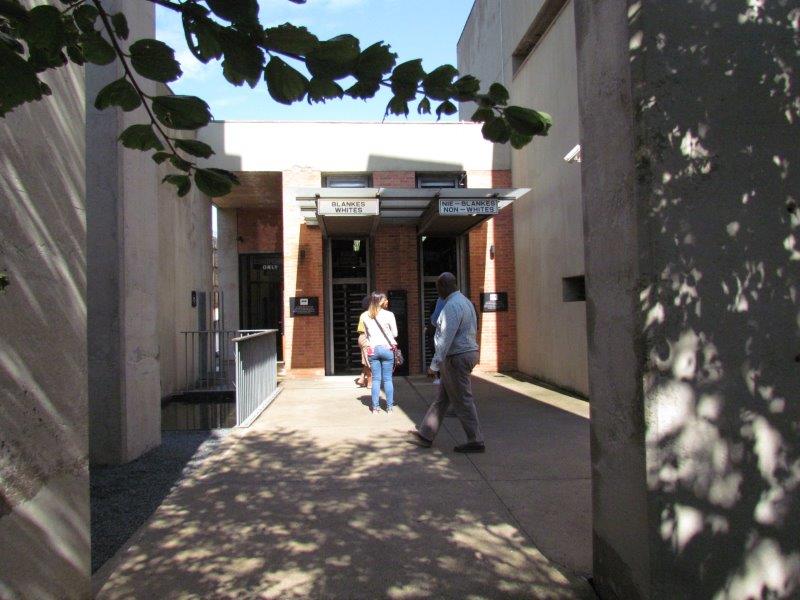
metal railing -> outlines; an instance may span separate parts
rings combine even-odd
[[[222,330],[182,331],[184,364],[183,383],[180,387],[181,391],[229,391],[234,390],[236,373],[235,358],[235,346],[233,339],[247,334],[263,332],[267,330]]]
[[[242,427],[248,427],[262,411],[272,402],[279,392],[277,377],[277,330],[265,330],[230,339],[236,346],[235,356],[236,362],[236,425]]]

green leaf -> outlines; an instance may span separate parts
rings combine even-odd
[[[250,38],[235,30],[219,28],[216,38],[222,48],[224,56],[223,65],[223,74],[228,81],[237,86],[242,85],[245,81],[252,89],[260,82],[264,65],[264,53]]]
[[[170,158],[173,154],[169,152],[160,151],[155,153],[151,156],[152,160],[158,164],[161,164]]]
[[[96,8],[90,4],[83,4],[73,11],[73,17],[76,24],[82,32],[87,33],[94,31],[94,24],[99,14]]]
[[[437,120],[441,119],[442,114],[447,115],[451,115],[457,113],[458,109],[450,100],[443,102],[437,107],[436,112],[437,116]]]
[[[380,88],[380,84],[378,80],[363,80],[357,82],[345,91],[345,94],[356,99],[363,99],[365,100],[374,97]]]
[[[502,85],[498,83],[493,83],[490,87],[488,92],[488,96],[493,100],[495,104],[502,105],[506,105],[509,99],[509,93],[507,89]]]
[[[147,124],[136,124],[128,127],[119,136],[120,141],[126,148],[138,150],[147,150],[152,149],[159,150],[163,150],[163,145],[154,132],[151,125]]]
[[[258,24],[258,19],[259,5],[257,0],[207,0],[208,7],[218,16],[233,23],[254,24]]]
[[[192,163],[174,154],[169,158],[171,164],[177,169],[185,172],[189,172],[192,167]]]
[[[430,101],[427,97],[422,99],[419,103],[417,107],[418,114],[431,114],[431,105]]]
[[[319,42],[318,38],[307,30],[306,27],[298,27],[289,23],[285,23],[275,27],[266,28],[264,32],[265,38],[263,45],[268,49],[283,53],[300,55],[304,55],[310,52],[316,47]]]
[[[19,29],[20,35],[30,46],[52,51],[62,48],[67,42],[66,30],[59,9],[51,5],[39,5],[32,8],[28,14],[28,19],[20,23]]]
[[[340,79],[352,74],[360,54],[359,40],[351,35],[341,35],[326,41],[320,42],[306,57],[306,65],[312,76],[327,79]]]
[[[208,124],[211,119],[210,111],[206,102],[196,96],[172,95],[154,97],[152,104],[152,108],[158,120],[163,124],[173,129],[179,129],[192,130],[200,128]]]
[[[451,84],[453,79],[458,73],[457,69],[451,65],[447,64],[439,67],[425,76],[422,82],[422,86],[427,96],[436,100],[448,100],[452,94],[452,89]]]
[[[193,156],[204,158],[208,158],[215,153],[211,147],[203,142],[196,140],[176,139],[174,143],[176,147]]]
[[[455,91],[454,99],[460,101],[473,100],[480,88],[480,81],[472,75],[467,75],[460,78],[453,83],[453,87]]]
[[[419,83],[425,75],[421,65],[421,59],[415,59],[396,66],[391,76],[391,89],[396,96],[400,96],[406,100],[413,99],[416,95]]]
[[[130,111],[138,108],[141,104],[141,98],[131,83],[124,76],[104,87],[97,95],[94,105],[99,110],[103,110],[111,106],[119,106],[124,111]]]
[[[490,108],[480,107],[475,111],[471,117],[471,121],[476,122],[484,122],[491,119],[495,117],[494,111]]]
[[[63,52],[58,49],[54,49],[31,46],[28,61],[31,66],[38,72],[42,72],[48,69],[57,68],[66,64],[67,59]]]
[[[118,39],[126,40],[129,34],[129,29],[128,25],[127,20],[124,14],[120,12],[121,13],[116,13],[111,16],[111,21],[116,35]]]
[[[364,50],[359,57],[354,72],[357,79],[380,80],[386,74],[390,73],[396,62],[397,54],[391,52],[389,45],[382,42],[377,42]]]
[[[487,120],[482,127],[482,134],[484,138],[495,143],[504,143],[510,140],[511,131],[508,125],[504,119],[500,117],[494,117],[494,118]]]
[[[398,96],[394,96],[389,102],[387,106],[385,114],[403,115],[406,116],[409,114],[408,102],[403,98]]]
[[[162,181],[176,186],[178,196],[181,197],[185,196],[191,189],[191,181],[189,175],[174,174],[170,174],[165,176]]]
[[[546,136],[552,124],[552,120],[549,114],[518,106],[508,106],[504,111],[506,119],[511,128],[520,133],[526,135],[537,135]]]
[[[211,197],[224,196],[230,192],[235,179],[227,175],[219,169],[196,169],[194,175],[195,183],[200,191]]]
[[[79,38],[82,50],[85,60],[94,64],[105,65],[113,62],[116,58],[116,54],[113,47],[105,40],[99,32],[92,31],[90,32],[84,32]]]
[[[301,99],[305,96],[309,83],[308,79],[298,71],[290,66],[277,56],[273,56],[270,60],[265,69],[264,74],[266,80],[269,93],[275,101],[285,104],[290,104]]]
[[[0,44],[0,118],[19,105],[42,98],[42,91],[35,71],[30,64],[4,44]]]
[[[316,78],[312,78],[308,84],[308,99],[309,103],[314,102],[325,102],[326,99],[338,98],[342,98],[344,94],[343,88],[335,82],[331,80]]]
[[[203,6],[191,4],[183,4],[182,18],[188,46],[193,55],[203,63],[208,63],[212,58],[216,59],[222,56],[222,45],[218,38],[221,27],[205,16],[208,12]]]
[[[174,56],[175,52],[171,47],[160,41],[152,39],[140,39],[133,43],[129,48],[131,64],[138,74],[148,79],[165,83],[178,79],[182,73],[180,66]]]
[[[522,134],[515,130],[511,130],[510,142],[513,148],[517,149],[521,149],[532,141],[533,137],[534,136]]]

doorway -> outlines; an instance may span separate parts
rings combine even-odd
[[[283,360],[282,352],[283,318],[283,281],[282,256],[278,254],[258,253],[260,254],[243,254],[239,255],[240,283],[240,327],[245,330],[260,329],[278,329],[277,348],[278,361]]]
[[[357,326],[360,315],[363,311],[362,300],[368,294],[370,287],[370,265],[369,239],[365,237],[356,238],[329,238],[326,245],[329,288],[328,293],[329,300],[326,304],[328,325],[327,330],[328,350],[326,354],[326,374],[337,375],[357,373],[361,371],[361,356],[358,340]]]

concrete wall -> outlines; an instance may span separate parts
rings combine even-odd
[[[158,227],[159,231],[158,288],[158,330],[161,397],[167,396],[182,389],[186,383],[185,354],[184,337],[178,332],[197,330],[200,322],[199,315],[200,306],[191,307],[191,291],[206,292],[206,306],[205,327],[211,330],[212,285],[211,254],[211,200],[194,187],[188,195],[182,198],[177,197],[172,186],[158,185]],[[168,171],[168,167],[162,165],[158,177],[159,182]]]
[[[572,2],[567,3],[514,75],[512,55],[541,10],[552,10],[553,2],[477,0],[458,45],[459,71],[473,73],[487,83],[500,79],[509,89],[513,103],[537,108],[552,114],[555,124],[548,137],[536,139],[524,149],[511,152],[513,186],[531,188],[532,192],[514,204],[514,239],[517,303],[518,369],[528,374],[582,394],[588,394],[585,302],[564,302],[562,278],[584,274],[580,169],[578,165],[566,163],[562,157],[579,142],[574,20]],[[464,104],[460,109],[471,114],[472,108]],[[497,152],[510,152],[507,147]]]
[[[54,94],[39,102],[16,109],[0,121],[0,268],[7,273],[11,285],[0,293],[0,477],[0,598],[89,598],[90,590],[89,494],[87,408],[85,155],[84,68],[74,67],[47,72],[44,77]]]
[[[237,209],[218,209],[217,214],[218,271],[219,275],[219,287],[223,298],[222,315],[223,325],[226,330],[234,330],[239,329],[239,288],[237,226]]]
[[[582,162],[588,296],[594,519],[594,580],[605,598],[697,598],[796,597],[800,592],[800,471],[798,373],[800,341],[798,172],[797,13],[790,4],[698,3],[687,0],[657,3],[575,0],[583,157]]]
[[[508,168],[508,163],[494,155],[493,145],[482,138],[479,124],[465,123],[383,123],[265,122],[214,122],[199,132],[200,139],[211,145],[218,152],[207,164],[236,171],[285,171],[297,166],[310,166],[323,172],[442,170],[487,170]]]
[[[87,113],[87,138],[91,151],[87,158],[88,325],[89,351],[90,449],[92,461],[100,464],[126,462],[160,443],[160,379],[158,325],[158,194],[157,167],[148,154],[124,149],[117,142],[118,133],[129,125],[146,118],[142,109],[129,114],[114,110],[96,111],[90,103]],[[154,7],[148,3],[128,3],[110,2],[108,9],[115,12],[124,6],[131,32],[130,40],[154,36]],[[106,67],[87,69],[87,97],[93,98],[98,90],[121,75],[121,68],[113,64]],[[145,80],[140,83],[146,93],[154,94],[156,85]]]

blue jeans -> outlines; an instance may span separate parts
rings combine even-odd
[[[392,378],[394,359],[393,351],[387,346],[379,346],[374,349],[374,353],[369,358],[372,374],[371,400],[373,409],[379,408],[379,395],[382,382],[387,401],[387,410],[393,406],[393,385]]]

